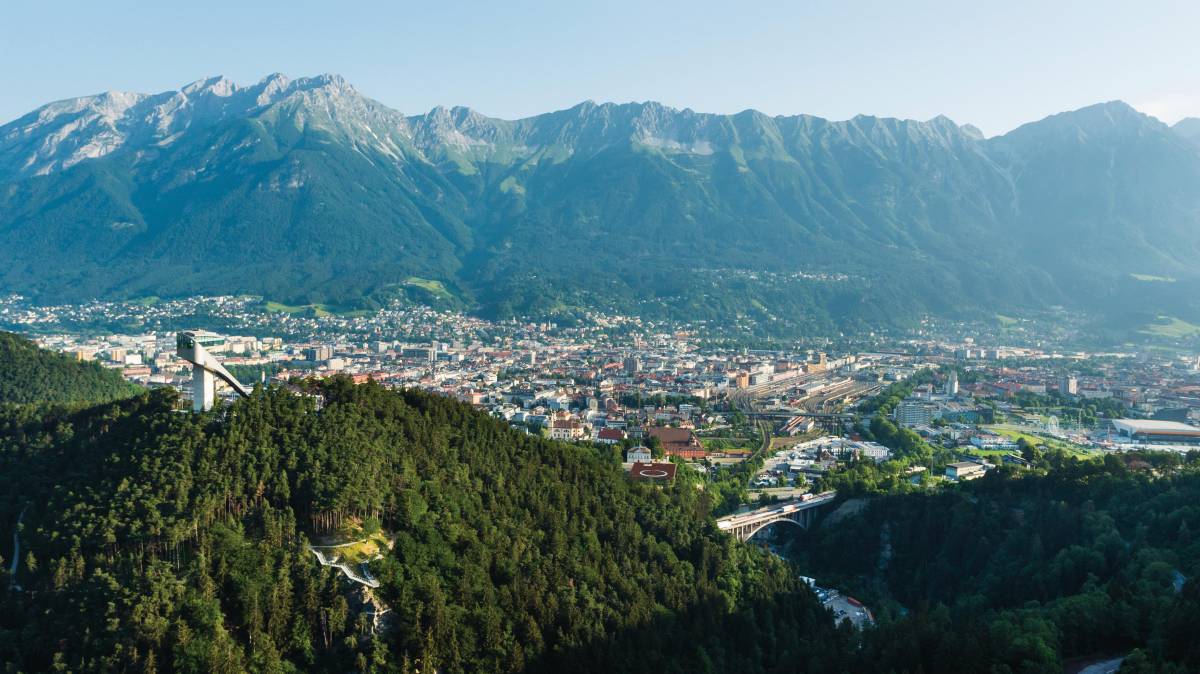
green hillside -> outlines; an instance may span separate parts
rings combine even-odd
[[[780,560],[717,533],[707,497],[686,481],[664,489],[629,482],[615,457],[526,435],[450,399],[334,380],[319,386],[327,405],[318,413],[310,400],[274,388],[234,404],[227,415],[186,415],[174,411],[174,394],[166,390],[64,416],[0,427],[0,531],[6,556],[16,516],[24,510],[17,592],[0,594],[0,660],[24,671],[329,671],[445,672],[704,671],[770,672],[812,659],[843,641],[816,600]],[[320,567],[304,543],[349,528],[382,529],[395,543],[371,568],[382,585],[375,593],[390,609],[387,629],[373,636],[358,606],[358,595],[336,570]]]
[[[15,334],[0,331],[0,403],[63,403],[102,402],[129,397],[141,390],[127,381],[117,372],[108,370],[93,362],[80,362],[68,356],[41,349],[31,342]]]
[[[1185,461],[1174,455],[1110,455],[1101,460],[1072,460],[1059,453],[1045,462],[1044,469],[1025,475],[990,475],[957,489],[875,498],[856,514],[839,520],[837,526],[814,528],[795,540],[794,555],[801,570],[843,587],[875,608],[881,627],[864,638],[859,671],[928,672],[1062,672],[1071,660],[1102,659],[1130,655],[1122,672],[1194,672],[1200,668],[1197,626],[1200,622],[1200,545],[1191,529],[1200,512],[1200,464],[1194,456]]]

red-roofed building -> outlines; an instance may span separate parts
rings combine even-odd
[[[598,431],[596,441],[600,443],[609,444],[615,444],[625,439],[626,434],[623,430],[612,428],[603,428]]]
[[[672,482],[676,474],[677,468],[675,464],[667,462],[659,463],[647,463],[635,462],[632,466],[630,472],[630,478],[636,481],[643,481],[661,483],[667,483]]]
[[[577,421],[565,419],[557,420],[552,421],[549,430],[549,434],[552,439],[561,440],[576,440],[584,437],[584,426]]]
[[[705,458],[707,453],[693,432],[689,429],[666,427],[651,427],[647,429],[647,434],[659,440],[666,456],[678,456],[685,459],[692,460]]]

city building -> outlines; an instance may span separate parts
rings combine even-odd
[[[1131,419],[1113,419],[1111,423],[1117,442],[1134,443],[1167,444],[1200,444],[1200,427],[1174,421]]]
[[[693,432],[688,429],[656,426],[647,429],[647,433],[660,441],[666,456],[677,456],[684,459],[692,460],[705,458],[707,453]]]
[[[928,425],[935,417],[936,405],[928,401],[907,399],[897,405],[893,414],[894,420],[899,424],[906,426]]]
[[[1076,377],[1071,375],[1064,376],[1060,384],[1060,392],[1065,395],[1078,395],[1079,393],[1078,381]]]
[[[626,461],[633,463],[649,463],[652,459],[651,450],[644,446],[636,446],[626,451]]]
[[[602,444],[615,444],[625,439],[626,433],[622,430],[608,427],[597,430],[595,441]]]
[[[553,420],[549,428],[549,435],[551,439],[562,440],[575,440],[583,438],[584,432],[584,426],[577,421],[571,420]]]
[[[986,469],[985,466],[979,463],[969,461],[952,463],[946,466],[946,476],[952,480],[961,481],[975,479],[984,475]]]

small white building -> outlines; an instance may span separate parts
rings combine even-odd
[[[644,446],[636,446],[626,451],[626,461],[633,463],[650,463],[652,459],[650,449]]]
[[[873,460],[877,463],[890,459],[891,453],[887,447],[877,443],[871,442],[861,442],[856,444],[856,450],[860,458],[868,458]]]
[[[975,479],[983,476],[986,470],[984,465],[974,462],[967,461],[948,464],[946,467],[946,476],[953,480],[959,481]]]

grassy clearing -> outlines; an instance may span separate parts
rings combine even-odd
[[[339,546],[335,548],[345,562],[352,564],[368,561],[382,554],[391,547],[392,541],[382,532],[376,532],[365,539]]]
[[[405,284],[412,287],[420,288],[428,292],[437,297],[444,299],[453,299],[453,293],[450,292],[441,281],[417,277],[413,276],[406,279]]]
[[[268,300],[265,304],[267,311],[288,313],[291,314],[306,313],[311,310],[317,317],[331,316],[333,312],[325,304],[288,305],[278,302]]]
[[[1200,326],[1188,322],[1172,316],[1159,316],[1156,321],[1143,327],[1139,332],[1154,336],[1172,338],[1182,338],[1200,335]]]
[[[964,449],[962,453],[982,457],[998,457],[1006,455],[1013,454],[1015,450],[1001,449],[986,449],[973,448],[969,449]]]
[[[370,534],[366,534],[361,522],[351,517],[336,535],[318,537],[313,540],[313,544],[319,547],[331,549],[339,555],[341,560],[351,564],[368,561],[384,553],[391,548],[394,542],[382,529]]]
[[[1079,456],[1092,456],[1097,454],[1095,450],[1055,438],[1031,434],[1016,430],[997,426],[984,427],[990,431],[1017,441],[1023,439],[1035,445],[1043,445],[1050,449],[1059,449],[1065,452]]]
[[[335,315],[345,317],[360,317],[370,315],[373,311],[366,309],[351,309],[328,304],[320,303],[297,305],[291,305],[269,300],[263,304],[268,311],[295,314],[310,314],[317,317],[325,317]]]
[[[1130,275],[1134,280],[1146,282],[1158,282],[1173,283],[1177,280],[1172,277],[1160,276],[1145,274],[1130,273]]]
[[[731,449],[744,449],[753,450],[758,448],[759,444],[758,439],[736,438],[699,438],[704,448],[709,451],[717,451]]]
[[[1013,325],[1017,323],[1019,319],[1001,314],[996,314],[995,317],[1000,323],[1003,327],[1008,327]]]

